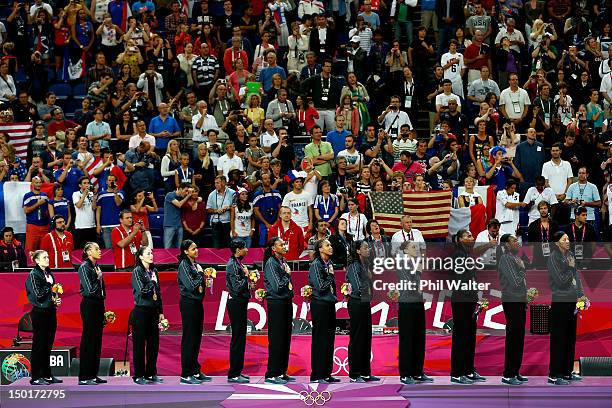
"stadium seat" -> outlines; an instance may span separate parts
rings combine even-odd
[[[74,112],[79,109],[81,108],[81,100],[80,100],[72,98],[65,101],[64,115],[68,117],[74,117]]]
[[[155,198],[158,205],[161,210],[162,207],[163,209],[166,192],[164,188],[158,188],[154,193]]]
[[[72,94],[72,89],[69,84],[56,83],[58,84],[53,84],[49,86],[49,91],[55,93],[57,100],[65,100],[69,98]]]
[[[149,215],[149,228],[152,235],[164,236],[163,235],[163,226],[164,216],[163,211],[161,212],[153,213]]]
[[[87,95],[87,89],[86,84],[82,83],[78,83],[73,87],[72,92],[73,98],[80,100],[84,99]]]

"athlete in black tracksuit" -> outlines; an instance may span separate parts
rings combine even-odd
[[[205,280],[202,267],[196,262],[197,254],[197,246],[192,240],[185,240],[181,246],[181,252],[177,278],[180,292],[180,300],[179,305],[181,314],[182,326],[181,353],[181,383],[196,384],[206,381],[211,381],[210,377],[204,375],[201,371],[201,365],[198,359],[202,338],[204,313],[203,302],[205,294]]]
[[[55,283],[54,277],[48,267],[49,258],[45,251],[36,251],[33,256],[33,260],[37,265],[31,270],[25,283],[27,297],[32,306],[31,317],[33,332],[31,359],[31,377],[30,384],[35,385],[46,385],[50,383],[59,383],[63,381],[51,376],[50,357],[57,326],[56,308],[57,304],[51,289]],[[46,256],[46,263],[42,258]]]
[[[157,374],[157,360],[159,349],[159,324],[163,318],[163,305],[158,272],[152,262],[151,248],[142,246],[136,253],[136,266],[132,273],[132,287],[135,306],[133,310],[133,357],[134,365],[133,376],[134,382],[140,385],[155,383],[162,383],[163,381]],[[142,257],[149,256],[150,262],[143,263]]]
[[[336,323],[335,308],[336,300],[336,288],[333,265],[330,258],[324,259],[318,250],[318,246],[331,245],[328,240],[321,240],[315,244],[315,258],[309,269],[309,283],[312,287],[311,313],[312,323],[311,363],[312,369],[310,377],[310,381],[331,382],[336,382],[332,375],[334,346]]]
[[[97,243],[89,242],[85,244],[84,254],[86,258],[79,268],[78,273],[80,281],[80,293],[82,297],[80,308],[83,330],[80,345],[79,385],[93,385],[107,382],[97,377],[100,365],[105,308],[104,301],[106,295],[104,279],[100,268],[97,263],[101,256],[100,248]]]
[[[248,275],[248,269],[242,264],[242,260],[248,251],[244,242],[240,240],[233,240],[230,244],[230,248],[232,255],[228,261],[226,268],[226,286],[230,296],[227,304],[232,332],[229,361],[230,365],[228,373],[228,382],[249,383],[249,377],[242,374],[246,344],[247,324],[247,308],[250,295]]]

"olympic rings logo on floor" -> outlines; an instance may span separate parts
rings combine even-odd
[[[332,398],[332,395],[330,391],[321,391],[321,392],[314,390],[310,390],[308,391],[304,390],[300,392],[300,400],[304,402],[308,406],[316,405],[318,406],[322,406]]]

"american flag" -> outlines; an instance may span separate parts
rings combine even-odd
[[[448,191],[414,192],[403,193],[398,191],[391,192],[369,192],[370,200],[374,217],[384,229],[386,234],[391,235],[401,229],[401,216],[406,215],[411,215],[413,220],[412,227],[420,230],[425,238],[445,238],[448,234],[448,224],[450,216],[452,192]]]
[[[28,122],[15,122],[11,123],[0,123],[0,132],[8,134],[10,139],[9,144],[13,145],[16,151],[16,156],[25,159],[27,155],[27,150],[28,144],[32,136],[32,123]]]

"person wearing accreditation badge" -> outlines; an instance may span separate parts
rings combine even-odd
[[[49,267],[54,269],[63,268],[72,268],[71,253],[74,248],[74,242],[72,234],[68,231],[66,231],[66,221],[63,215],[55,215],[51,221],[51,231],[44,236],[40,245],[41,249],[47,252],[49,257]]]
[[[23,200],[23,209],[26,215],[26,231],[25,252],[32,252],[40,247],[40,242],[47,232],[49,223],[48,198],[46,193],[41,192],[42,181],[40,177],[34,176],[31,182],[32,190],[24,195]]]
[[[135,263],[135,254],[141,246],[149,246],[147,234],[143,234],[144,228],[142,220],[138,223],[134,224],[132,214],[130,210],[125,209],[120,212],[119,218],[120,225],[114,228],[111,233],[112,246],[114,255],[115,268],[118,270],[134,267]]]

